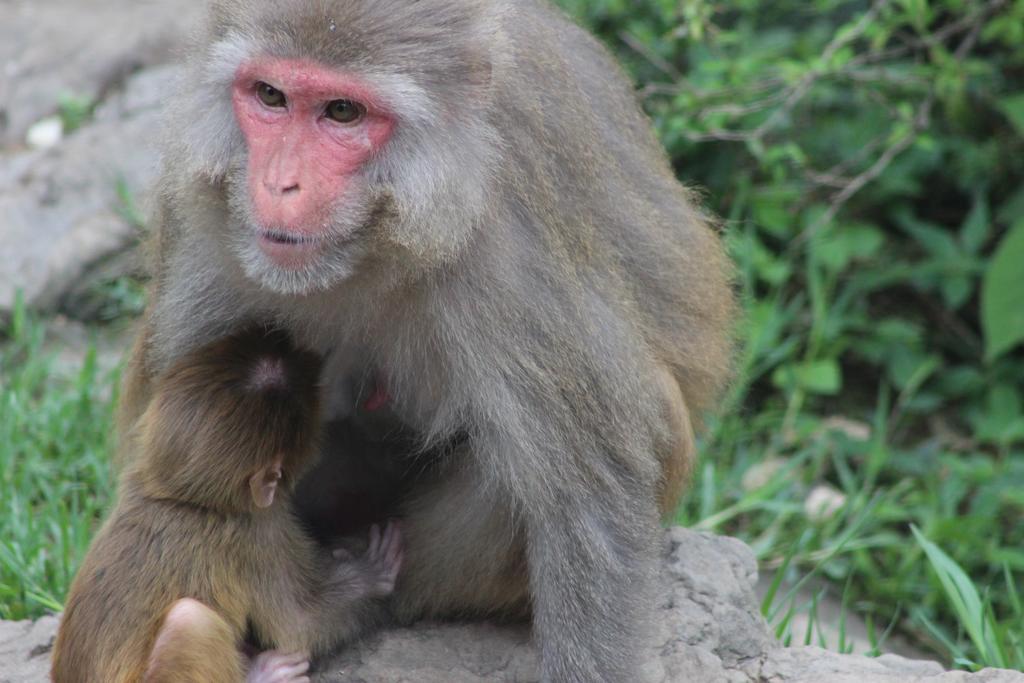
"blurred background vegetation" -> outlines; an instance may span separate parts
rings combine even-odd
[[[726,3],[703,0],[562,0],[565,7],[604,39],[630,70],[681,179],[704,189],[707,202],[723,217],[746,306],[739,380],[725,414],[705,441],[696,485],[679,518],[684,523],[739,536],[754,546],[766,572],[779,567],[779,580],[813,576],[836,583],[849,607],[885,630],[891,624],[959,664],[1024,667],[1024,618],[1019,593],[1024,575],[1024,247],[1024,0],[734,0]],[[786,614],[796,607],[781,589],[769,595],[765,608],[785,636]]]
[[[829,643],[813,621],[819,594],[840,594],[844,610],[863,616],[878,647],[894,630],[957,667],[1024,667],[1024,351],[1024,0],[731,0],[559,0],[563,7],[602,38],[627,67],[682,180],[697,187],[723,220],[745,306],[738,379],[723,413],[702,442],[703,458],[678,522],[740,537],[753,546],[770,583],[762,607],[782,639],[848,649],[843,637]],[[102,371],[92,350],[72,373],[54,374],[46,323],[20,309],[7,324],[0,352],[0,471],[5,498],[0,503],[0,618],[25,618],[56,608],[112,492],[106,457],[117,372]],[[100,322],[89,323],[96,339],[138,314],[139,283],[118,280],[97,295]],[[794,613],[812,616],[806,632],[790,628]]]

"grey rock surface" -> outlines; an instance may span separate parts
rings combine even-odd
[[[654,682],[745,683],[1024,683],[1024,673],[991,669],[976,673],[946,672],[937,663],[887,655],[877,658],[839,654],[813,647],[784,648],[774,641],[760,615],[753,588],[757,575],[753,552],[739,541],[676,528],[667,532],[660,602],[651,620],[650,649],[646,656],[645,679]],[[526,682],[538,680],[537,662],[527,625],[480,623],[428,623],[380,632],[350,647],[318,667],[318,682],[378,683],[435,683]],[[27,683],[45,680],[57,618],[51,616],[36,622],[0,623],[0,683]]]
[[[86,287],[90,271],[99,267],[137,241],[138,224],[132,213],[136,203],[145,203],[144,190],[154,182],[157,170],[157,152],[152,142],[159,127],[161,98],[177,74],[173,67],[159,67],[132,76],[121,91],[113,95],[98,108],[93,121],[50,149],[8,153],[0,170],[0,312],[10,308],[20,287],[29,306],[40,309],[56,309],[72,289]]]
[[[23,621],[17,622],[0,622],[0,683],[35,683],[47,680],[50,650],[59,622],[58,618],[50,616],[34,622]]]
[[[120,257],[136,240],[138,225],[131,206],[145,203],[144,191],[152,185],[157,169],[157,151],[153,143],[159,129],[160,108],[177,72],[164,64],[173,60],[201,16],[202,0],[46,0],[0,0],[0,314],[10,309],[19,288],[30,306],[46,310],[66,306],[98,277],[111,279],[135,267],[133,259]],[[25,133],[43,118],[57,114],[61,98],[69,96],[97,104],[93,114],[81,128],[58,137],[50,147],[28,148]]]
[[[57,111],[61,98],[69,95],[91,101],[100,101],[129,74],[147,66],[163,63],[173,57],[197,19],[204,4],[199,0],[0,0],[0,148],[8,148],[22,144],[27,130],[36,121]]]

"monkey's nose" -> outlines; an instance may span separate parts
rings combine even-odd
[[[286,183],[276,183],[271,181],[264,183],[264,186],[271,196],[286,196],[296,194],[300,191],[300,186],[298,182]]]

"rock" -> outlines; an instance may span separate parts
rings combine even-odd
[[[67,293],[89,288],[91,270],[100,269],[106,278],[118,275],[102,267],[136,241],[139,227],[133,211],[136,202],[145,202],[144,193],[156,180],[158,152],[153,143],[159,125],[162,99],[178,72],[174,66],[149,69],[130,78],[124,88],[97,108],[94,122],[76,131],[53,148],[13,153],[0,164],[0,248],[0,314],[12,307],[17,289],[22,289],[27,304],[34,308],[52,310],[66,303]]]
[[[739,541],[676,528],[667,532],[662,596],[651,622],[651,645],[644,672],[648,680],[658,682],[749,683],[1024,683],[1024,673],[990,669],[978,673],[944,672],[940,664],[888,655],[876,658],[839,654],[813,647],[784,648],[774,641],[761,617],[753,590],[758,575],[752,551]],[[374,635],[320,664],[315,679],[323,683],[341,681],[349,683],[469,683],[537,680],[537,662],[526,624],[462,623],[422,623],[409,628],[387,630]],[[0,623],[0,683],[25,683],[45,680],[49,650],[58,620],[48,617],[37,622]]]
[[[70,95],[88,102],[99,101],[127,75],[141,68],[163,63],[174,57],[174,51],[200,16],[204,3],[199,0],[62,0],[0,0],[0,148],[22,145],[29,128],[41,119],[57,112],[61,98]]]
[[[176,60],[190,30],[198,24],[206,3],[201,0],[0,0],[0,159],[0,316],[9,310],[19,287],[31,307],[51,310],[63,307],[74,315],[75,301],[101,278],[114,278],[136,267],[134,260],[120,256],[136,239],[139,220],[124,203],[144,202],[136,197],[155,180],[158,153],[153,143],[160,126],[160,110],[176,71],[165,63]],[[97,105],[80,129],[67,131],[59,112],[61,100],[70,96],[84,112]]]
[[[0,683],[36,683],[48,680],[49,655],[59,621],[56,617],[43,617],[35,622],[0,622]]]

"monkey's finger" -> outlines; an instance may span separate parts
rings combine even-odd
[[[278,650],[266,650],[258,653],[254,658],[254,663],[268,668],[282,664],[291,665],[309,660],[309,654],[301,651],[294,651],[286,652]]]
[[[309,681],[309,678],[305,675],[309,669],[309,661],[305,661],[292,665],[277,665],[268,675],[267,683],[297,683],[300,681]]]
[[[378,525],[375,524],[371,526],[369,546],[367,552],[370,557],[376,557],[378,554],[380,549],[381,533]]]
[[[390,561],[382,564],[380,568],[376,583],[377,591],[377,595],[384,597],[394,592],[402,561],[403,554],[400,552]]]
[[[399,572],[403,562],[404,556],[404,551],[400,548],[389,566],[391,575],[392,582],[396,581]]]
[[[381,544],[381,553],[386,556],[390,549],[393,541],[394,531],[393,525],[390,521],[385,527],[383,532]]]
[[[333,558],[343,562],[348,562],[354,560],[354,555],[348,550],[344,548],[337,548],[332,551],[332,556]]]
[[[308,654],[300,651],[288,653],[282,654],[276,662],[278,666],[289,667],[304,666],[307,671],[310,665]]]
[[[297,683],[309,669],[309,662],[308,655],[300,652],[294,653],[282,653],[278,651],[265,651],[255,657],[245,683]]]
[[[275,673],[280,677],[282,681],[292,681],[296,676],[301,676],[308,672],[311,663],[306,659],[289,665],[282,663],[276,668]]]
[[[389,527],[390,536],[385,551],[385,562],[389,567],[398,561],[402,551],[401,532],[396,524],[393,528]]]
[[[401,547],[403,538],[401,521],[393,520],[388,524],[391,532],[391,543],[396,546]]]

